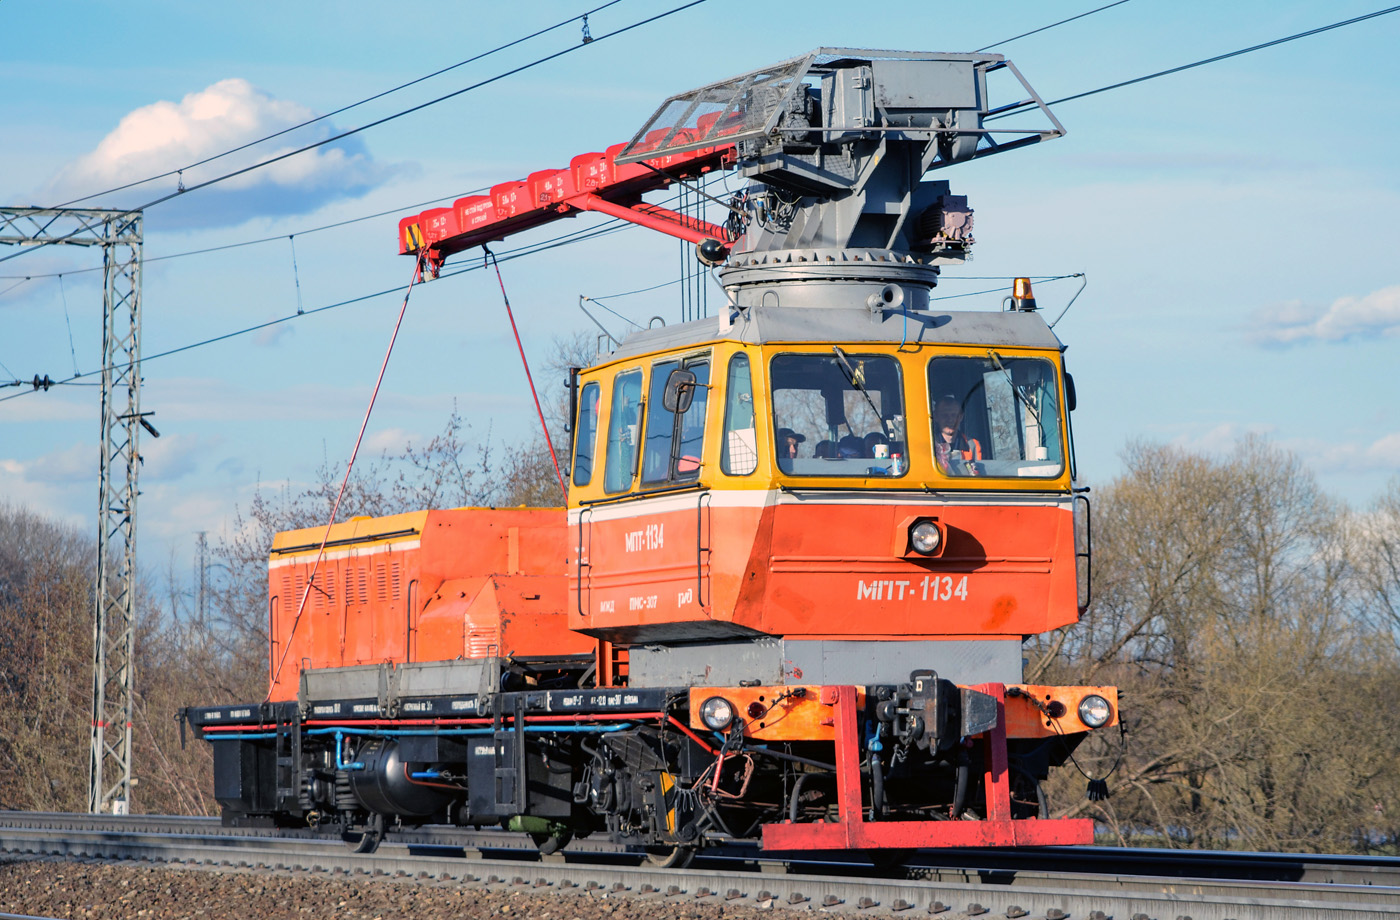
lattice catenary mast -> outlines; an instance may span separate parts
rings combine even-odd
[[[136,501],[138,494],[138,434],[141,427],[158,436],[140,409],[140,363],[142,212],[99,209],[0,208],[0,244],[102,246],[104,258],[101,440],[94,629],[93,709],[87,806],[89,812],[126,813],[130,808],[132,779],[132,695],[134,667]]]

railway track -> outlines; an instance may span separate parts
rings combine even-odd
[[[391,836],[375,855],[354,854],[339,843],[304,833],[222,828],[216,819],[145,816],[100,816],[0,812],[0,852],[31,858],[131,861],[232,871],[365,876],[597,898],[620,897],[853,914],[1049,920],[1220,918],[1336,917],[1351,920],[1400,916],[1400,859],[1275,854],[1212,853],[1085,848],[1072,850],[920,852],[899,866],[878,869],[858,857],[839,854],[818,859],[761,853],[748,846],[710,849],[687,870],[662,869],[639,863],[638,855],[601,842],[579,841],[564,853],[542,859],[523,835],[435,827]]]

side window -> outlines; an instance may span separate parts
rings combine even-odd
[[[746,354],[735,354],[729,363],[725,402],[724,440],[721,446],[721,471],[728,475],[750,475],[756,470],[758,458],[756,445],[755,422],[750,364]]]
[[[605,464],[604,490],[610,493],[626,491],[631,487],[635,474],[641,428],[642,374],[640,368],[618,373],[614,380],[609,416],[609,425]]]
[[[643,456],[642,480],[644,484],[691,481],[699,478],[708,399],[709,363],[703,359],[691,359],[683,363],[675,360],[662,361],[653,366],[647,408],[646,443]],[[689,407],[679,418],[663,405],[663,396],[670,374],[681,366],[696,376]]]
[[[673,478],[679,481],[690,481],[698,479],[701,467],[709,391],[708,386],[710,378],[708,361],[691,361],[685,367],[697,376],[691,404],[681,417],[677,429],[678,440],[675,455],[675,468]]]
[[[663,406],[663,395],[670,373],[680,366],[679,361],[669,360],[656,363],[652,366],[648,403],[648,420],[642,467],[642,480],[645,485],[665,482],[668,478],[675,416]]]
[[[576,439],[573,468],[573,484],[577,486],[587,486],[591,480],[596,448],[596,440],[599,404],[599,385],[595,382],[585,384],[582,390],[577,414]]]

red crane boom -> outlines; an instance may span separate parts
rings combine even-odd
[[[567,168],[533,172],[525,179],[493,185],[489,194],[460,198],[449,207],[431,209],[402,219],[399,224],[399,254],[422,254],[435,275],[448,255],[585,211],[597,211],[697,244],[710,240],[718,241],[727,255],[728,235],[723,227],[641,201],[643,194],[669,187],[675,181],[696,178],[712,170],[732,168],[737,152],[731,143],[663,155],[643,162],[619,164],[615,161],[628,144],[615,144],[602,153],[587,153],[574,157]],[[658,129],[658,139],[669,131]],[[713,125],[700,125],[703,132]]]

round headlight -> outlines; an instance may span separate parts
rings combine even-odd
[[[710,729],[716,731],[722,731],[730,727],[735,718],[735,711],[733,705],[726,699],[719,697],[711,697],[703,702],[700,711],[701,721]]]
[[[1088,695],[1081,700],[1078,707],[1078,716],[1083,723],[1091,728],[1099,728],[1106,724],[1112,716],[1112,709],[1108,701],[1099,695]]]
[[[922,521],[915,524],[910,531],[910,544],[915,551],[924,555],[930,555],[937,551],[941,542],[941,534],[936,524],[930,521]]]

